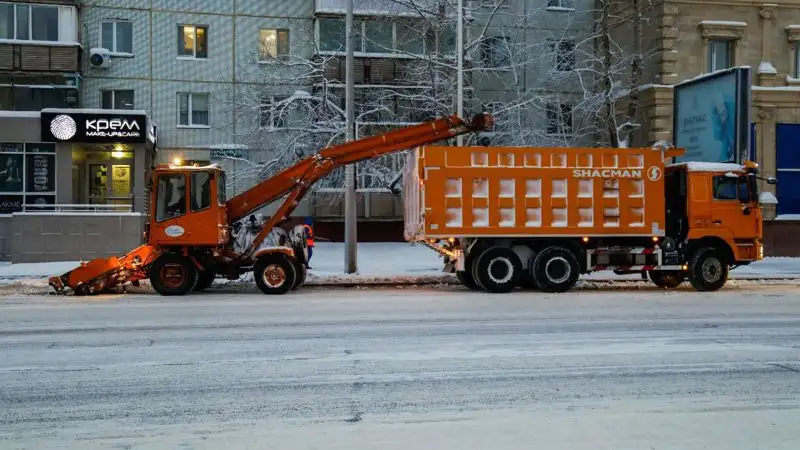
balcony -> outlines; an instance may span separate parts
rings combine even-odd
[[[427,9],[432,13],[438,11],[437,0],[418,0],[414,3],[419,6],[420,10],[413,7],[404,5],[399,2],[388,0],[353,0],[354,14],[363,15],[412,16],[418,17],[421,11],[427,5],[429,5]],[[315,13],[322,14],[344,14],[346,10],[346,0],[315,0]]]
[[[422,88],[430,86],[432,77],[429,64],[423,59],[405,59],[382,57],[355,57],[353,61],[354,85],[372,85],[417,88]],[[328,84],[344,84],[346,80],[346,62],[344,57],[324,57],[320,55],[315,55],[315,63],[324,64],[324,81]],[[465,84],[469,85],[471,81],[471,72],[466,72],[465,77]],[[441,71],[441,76],[447,76],[448,68],[444,67]],[[320,79],[317,84],[322,83]]]
[[[64,45],[15,44],[0,43],[0,71],[21,72],[80,72],[81,53],[80,47]]]

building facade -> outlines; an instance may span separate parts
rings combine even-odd
[[[637,136],[637,145],[648,145],[660,139],[671,140],[673,123],[673,84],[707,73],[736,66],[752,67],[751,156],[759,165],[763,176],[778,177],[778,186],[763,184],[760,189],[773,192],[779,201],[777,209],[769,208],[767,220],[779,215],[788,216],[800,213],[800,155],[794,149],[800,137],[800,53],[797,46],[800,41],[800,2],[767,3],[747,0],[687,1],[664,1],[652,11],[650,19],[659,26],[646,46],[657,49],[648,63],[640,90],[642,128]],[[630,33],[628,25],[618,28],[617,33]]]

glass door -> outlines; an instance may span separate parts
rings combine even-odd
[[[126,159],[113,159],[109,161],[95,162],[88,163],[87,167],[88,183],[88,199],[90,204],[128,205],[132,206],[132,160]]]
[[[108,196],[107,167],[107,163],[94,163],[89,164],[88,177],[89,177],[88,184],[89,192],[88,194],[89,204],[106,204]]]

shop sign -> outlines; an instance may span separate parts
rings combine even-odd
[[[73,113],[59,112],[43,112],[41,114],[41,140],[49,142],[111,143],[146,143],[148,134],[146,116],[134,114],[105,114],[78,112]]]

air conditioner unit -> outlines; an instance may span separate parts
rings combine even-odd
[[[101,69],[106,69],[110,67],[111,62],[111,58],[110,51],[104,48],[90,48],[90,54],[89,63],[92,68]]]

